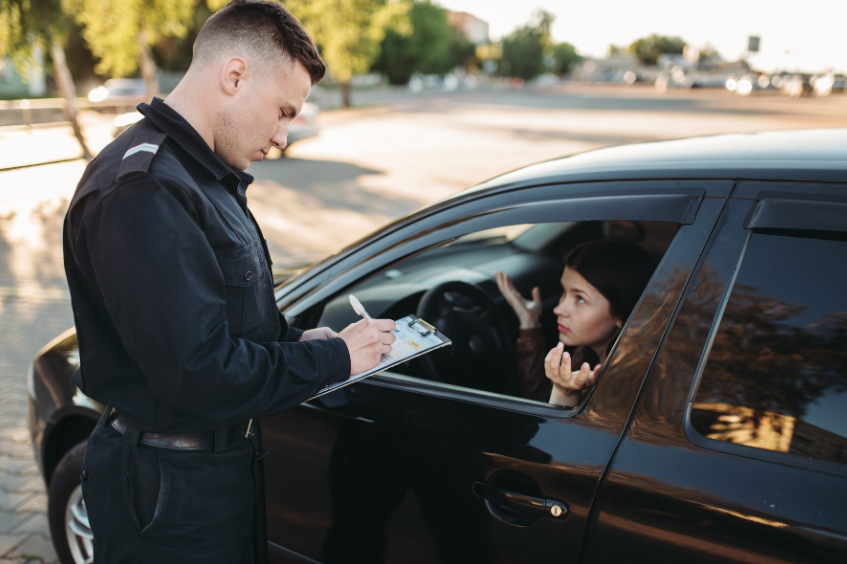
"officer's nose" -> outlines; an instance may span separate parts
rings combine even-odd
[[[280,124],[276,130],[271,140],[272,144],[280,150],[284,150],[287,145],[287,139],[288,129],[289,129],[287,124]]]

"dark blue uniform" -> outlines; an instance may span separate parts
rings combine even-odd
[[[104,149],[88,167],[77,188],[64,223],[65,266],[71,294],[82,367],[73,378],[87,396],[114,408],[124,427],[119,431],[105,416],[90,439],[84,465],[83,490],[95,539],[95,558],[101,562],[238,562],[246,559],[254,496],[252,442],[237,439],[249,419],[270,416],[303,402],[327,384],[345,379],[350,373],[349,353],[341,338],[296,343],[302,332],[289,328],[275,305],[267,244],[247,207],[246,190],[253,177],[228,168],[180,115],[159,99],[138,108],[146,117]],[[144,437],[205,436],[212,446],[205,450],[186,450],[150,446]]]

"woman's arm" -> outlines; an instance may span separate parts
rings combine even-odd
[[[545,376],[545,368],[544,337],[540,326],[530,329],[520,329],[520,334],[516,344],[516,362],[518,393],[519,397],[545,402],[549,399],[553,385]]]

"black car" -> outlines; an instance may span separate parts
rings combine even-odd
[[[535,165],[494,179],[399,220],[281,284],[276,291],[277,304],[294,326],[342,328],[357,319],[346,298],[353,291],[371,314],[396,319],[413,312],[439,326],[453,345],[264,421],[270,554],[274,562],[650,562],[846,562],[847,548],[847,129],[730,135],[610,148]],[[658,259],[653,277],[614,345],[591,392],[572,410],[516,397],[515,345],[518,321],[495,287],[494,271],[506,271],[525,295],[540,286],[551,347],[556,337],[551,311],[559,299],[562,255],[578,243],[609,236],[636,242]],[[84,562],[92,547],[78,477],[85,441],[104,407],[83,395],[69,379],[79,362],[75,334],[71,329],[37,354],[29,381],[29,425],[38,462],[49,489],[49,516],[55,547],[65,561]]]

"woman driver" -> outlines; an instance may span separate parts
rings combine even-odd
[[[495,273],[498,287],[519,318],[521,331],[516,346],[519,396],[569,407],[578,405],[584,391],[594,384],[611,347],[654,272],[655,264],[649,253],[637,245],[622,240],[602,239],[580,244],[567,254],[562,279],[563,295],[553,312],[557,316],[559,344],[545,355],[544,339],[539,321],[542,311],[541,291],[536,287],[532,291],[532,300],[525,300],[515,288],[509,276],[499,271]],[[572,371],[572,367],[580,366],[580,370]]]

